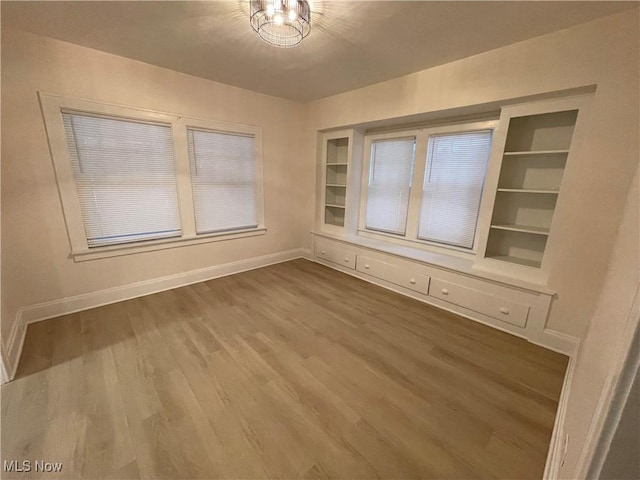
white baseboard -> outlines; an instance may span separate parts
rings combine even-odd
[[[580,341],[580,339],[567,334],[550,329],[545,328],[543,331],[541,336],[538,340],[530,339],[531,342],[562,354],[572,357],[576,354]]]
[[[4,347],[1,343],[0,346],[0,385],[1,385],[8,382],[10,377],[6,369],[6,356],[4,351]]]
[[[543,476],[543,480],[554,480],[558,478],[560,469],[563,464],[566,453],[566,440],[564,427],[567,407],[570,395],[577,359],[577,348],[570,357],[567,367],[556,414],[550,443]]]
[[[19,309],[9,338],[6,359],[7,376],[9,380],[14,378],[18,365],[25,339],[28,324],[68,314],[159,292],[271,265],[299,258],[312,259],[310,250],[301,248],[252,258],[163,277],[111,288],[36,304]]]

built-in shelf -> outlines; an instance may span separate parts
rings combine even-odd
[[[568,154],[570,150],[545,150],[523,151],[516,151],[504,152],[504,156],[524,156],[545,155],[549,155]]]
[[[339,227],[343,227],[345,220],[345,207],[338,207],[329,205],[325,205],[325,223],[331,225]]]
[[[516,193],[539,194],[558,194],[560,190],[551,190],[529,189],[506,188],[505,188],[498,188],[498,192]]]
[[[490,256],[489,258],[496,260],[512,263],[535,268],[540,268],[541,264],[541,261],[525,259],[513,256],[508,256]]]
[[[490,228],[512,231],[528,233],[542,235],[549,235],[549,228],[530,226],[511,224],[493,224]]]
[[[324,161],[325,165],[324,192],[324,224],[336,227],[345,227],[345,222],[349,161],[349,148],[350,136],[334,136],[330,135],[325,141],[325,154]]]
[[[523,110],[518,110],[518,114],[502,116],[508,126],[502,157],[502,161],[487,243],[485,257],[527,267],[540,268],[550,233],[552,219],[555,209],[577,117],[577,110],[556,111],[530,115],[519,115]]]

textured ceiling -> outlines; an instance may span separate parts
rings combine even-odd
[[[238,0],[225,1],[137,2],[100,1],[48,2],[1,2],[2,27],[19,29],[89,47],[201,77],[297,101],[309,101],[393,78],[558,30],[638,6],[637,2],[588,1],[584,2],[491,2],[312,1],[312,31],[302,45],[292,49],[274,48],[261,41],[249,26],[247,1]]]

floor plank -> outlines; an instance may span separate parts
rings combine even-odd
[[[2,387],[2,460],[64,462],[62,478],[296,478],[315,479],[338,478],[541,478],[566,364],[567,358],[510,335],[429,306],[305,260],[297,260],[29,325],[17,379]],[[4,474],[3,478],[58,478],[34,472]]]

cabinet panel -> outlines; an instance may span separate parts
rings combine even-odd
[[[500,297],[490,295],[455,284],[438,279],[432,278],[430,283],[429,292],[429,296],[487,315],[504,322],[524,328],[526,324],[530,306],[513,302]]]
[[[367,274],[426,295],[427,295],[430,277],[404,268],[377,260],[370,257],[359,255],[357,261],[356,269],[360,272]]]
[[[352,269],[356,269],[356,253],[351,250],[337,246],[328,246],[323,242],[319,242],[316,246],[316,258],[343,266]]]

